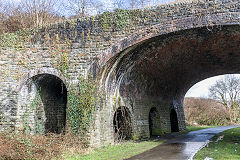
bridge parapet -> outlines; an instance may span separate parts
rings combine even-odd
[[[73,20],[58,24],[54,24],[44,28],[33,37],[32,42],[44,45],[51,44],[57,42],[64,43],[67,41],[70,45],[73,52],[91,53],[91,57],[99,58],[103,65],[111,57],[132,45],[136,44],[144,40],[160,35],[181,30],[200,27],[209,27],[217,25],[232,24],[239,24],[239,20],[240,2],[236,0],[225,1],[217,0],[197,0],[188,2],[164,5],[162,5],[152,8],[141,10],[117,10],[114,12],[106,12],[101,15],[84,19]]]

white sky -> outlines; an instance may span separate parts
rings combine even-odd
[[[189,89],[185,96],[186,97],[198,97],[207,98],[209,94],[208,90],[210,86],[211,86],[218,80],[223,78],[225,76],[223,75],[219,76],[217,76],[206,79],[197,83]],[[235,74],[235,76],[240,77],[240,74]]]

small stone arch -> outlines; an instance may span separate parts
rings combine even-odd
[[[160,134],[158,133],[159,127],[157,126],[159,126],[158,122],[159,124],[158,118],[158,114],[159,114],[156,107],[152,107],[149,112],[149,129],[150,137],[156,136]]]
[[[179,128],[178,121],[177,113],[176,113],[175,109],[171,109],[170,114],[170,120],[171,128],[171,132],[179,132]]]
[[[124,106],[122,106],[118,108],[114,114],[113,118],[114,140],[116,141],[127,140],[132,138],[132,127],[131,114],[128,108]]]
[[[62,79],[55,75],[46,73],[41,73],[33,76],[28,79],[22,86],[20,91],[19,104],[23,110],[19,113],[23,121],[23,127],[24,131],[28,131],[32,133],[43,134],[50,133],[48,132],[55,133],[63,133],[65,129],[66,119],[67,92],[67,88],[65,84]]]
[[[65,84],[69,84],[68,80],[64,77],[60,71],[54,68],[39,68],[41,69],[37,69],[31,70],[25,74],[23,75],[18,84],[18,91],[20,91],[23,86],[29,83],[30,80],[31,82],[31,78],[37,76],[37,75],[46,74],[52,75],[57,77],[62,80]],[[68,89],[68,85],[66,85],[67,91]]]

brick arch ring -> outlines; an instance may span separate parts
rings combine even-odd
[[[54,68],[37,68],[39,69],[32,70],[25,74],[23,76],[20,80],[18,84],[17,91],[20,91],[22,88],[32,77],[43,74],[47,74],[55,76],[61,80],[64,84],[66,87],[67,91],[69,91],[69,85],[66,84],[69,84],[69,80],[65,78],[65,76],[58,70]]]

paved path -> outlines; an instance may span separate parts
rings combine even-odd
[[[191,160],[196,153],[209,142],[209,138],[210,139],[215,135],[225,130],[237,127],[240,127],[240,126],[223,126],[225,127],[220,127],[205,129],[190,132],[186,134],[177,136],[158,146],[141,154],[135,156],[128,159],[129,160]]]

